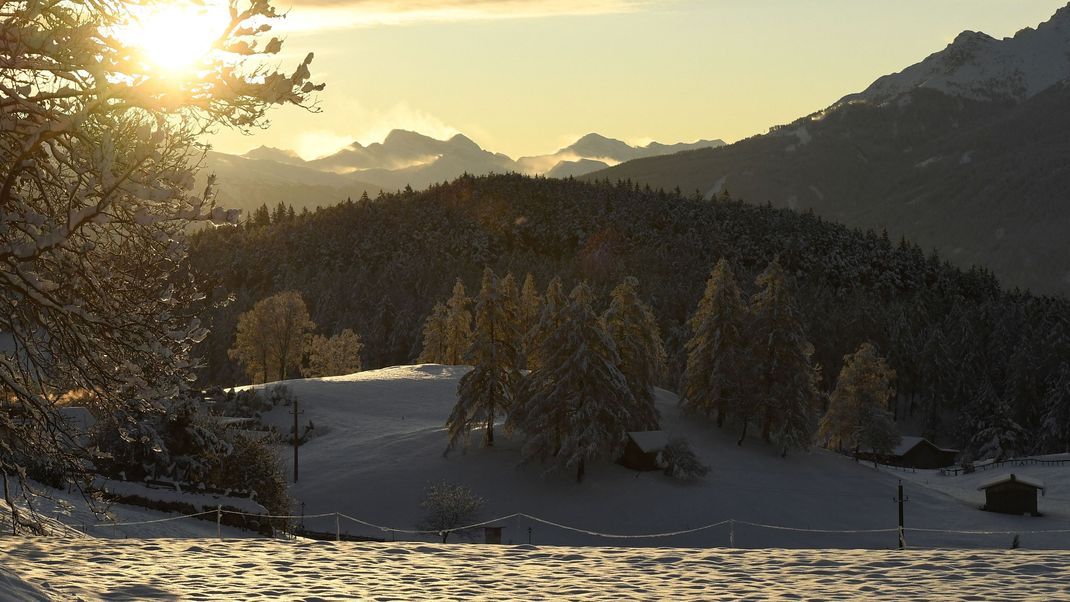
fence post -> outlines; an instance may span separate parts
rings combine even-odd
[[[221,522],[222,514],[221,505],[217,505],[217,535],[218,539],[222,540],[221,527]]]
[[[336,542],[340,541],[340,522],[339,513],[337,512],[335,513],[336,531]]]
[[[729,548],[735,548],[735,523],[734,519],[729,520],[730,530],[730,543]]]

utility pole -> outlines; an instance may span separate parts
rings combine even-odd
[[[904,502],[908,500],[904,496],[902,480],[898,480],[898,494],[896,500],[898,504],[898,547],[900,550],[905,549],[906,545],[905,539],[904,516]]]
[[[293,432],[293,475],[294,483],[298,483],[299,451],[298,453],[299,445],[298,420],[299,415],[304,413],[299,410],[299,402],[296,396],[293,400],[293,407],[291,412],[294,417]]]

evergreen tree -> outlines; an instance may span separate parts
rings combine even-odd
[[[1064,363],[1057,374],[1052,377],[1044,401],[1045,409],[1042,425],[1042,437],[1047,449],[1070,452],[1070,363]]]
[[[572,292],[569,303],[560,313],[561,327],[549,332],[543,348],[545,353],[538,368],[532,372],[523,390],[522,399],[512,417],[516,425],[526,436],[522,451],[525,461],[552,458],[553,467],[576,470],[577,480],[582,480],[587,460],[615,459],[623,449],[631,417],[628,411],[634,401],[626,379],[618,368],[620,359],[615,346],[591,306],[592,292],[586,284],[580,284]]]
[[[423,329],[423,349],[417,361],[421,363],[445,363],[446,352],[445,337],[448,309],[443,303],[436,303],[431,313],[425,321]]]
[[[447,310],[443,340],[443,363],[450,365],[460,365],[464,360],[466,354],[471,344],[471,330],[472,316],[469,310],[470,300],[466,295],[465,288],[461,280],[457,278],[451,298],[446,303]]]
[[[532,329],[528,338],[528,348],[527,367],[533,371],[546,364],[548,357],[554,355],[554,350],[548,347],[548,343],[551,338],[562,326],[562,311],[568,304],[568,299],[564,294],[560,278],[555,276],[548,284],[538,321]]]
[[[610,306],[602,318],[607,332],[616,345],[620,359],[619,369],[624,374],[636,404],[630,409],[631,421],[628,428],[633,431],[654,430],[659,429],[659,417],[654,402],[654,388],[658,379],[664,372],[666,356],[657,322],[650,308],[638,298],[638,280],[629,276],[612,291]]]
[[[855,353],[844,357],[844,363],[831,396],[828,410],[821,421],[819,435],[822,440],[840,449],[864,450],[879,454],[886,454],[892,451],[901,439],[892,416],[887,409],[888,402],[894,397],[893,382],[896,376],[871,343],[864,343]]]
[[[488,266],[484,272],[475,310],[475,329],[466,360],[474,368],[460,379],[458,390],[458,399],[446,423],[449,439],[448,451],[460,443],[467,447],[468,434],[474,426],[484,426],[483,446],[492,446],[494,441],[494,422],[499,415],[504,415],[512,405],[519,377],[517,364],[516,303],[507,289]]]
[[[991,382],[986,380],[981,385],[974,403],[967,411],[969,415],[966,421],[969,429],[974,433],[970,442],[970,448],[977,458],[1001,460],[1012,457],[1024,451],[1026,446],[1026,433],[1019,423],[1014,420],[1008,403],[998,392]]]
[[[523,360],[521,367],[527,368],[528,358],[531,353],[530,348],[531,333],[541,314],[542,298],[537,289],[533,275],[529,272],[525,278],[521,289],[518,313],[518,319],[521,327],[520,332],[523,338],[523,344],[521,349]]]
[[[810,444],[814,429],[814,407],[818,398],[817,388],[818,373],[811,359],[815,349],[806,338],[801,319],[788,278],[778,261],[774,260],[757,278],[756,283],[759,289],[751,301],[752,318],[751,339],[755,342],[753,357],[757,367],[759,397],[756,402],[763,439],[774,443],[785,456],[791,449],[806,449]]]
[[[508,307],[507,312],[511,320],[508,330],[511,339],[510,344],[515,354],[514,366],[519,370],[524,364],[523,350],[525,337],[523,324],[520,317],[521,296],[514,277],[511,272],[500,279],[500,288],[502,300]]]
[[[750,419],[748,405],[745,401],[749,378],[745,331],[747,315],[740,291],[727,261],[722,258],[710,274],[702,300],[689,322],[691,337],[686,344],[687,360],[684,376],[684,396],[681,402],[684,409],[706,415],[716,414],[718,427],[723,425],[726,414],[734,410],[744,424]]]

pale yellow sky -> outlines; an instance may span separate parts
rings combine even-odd
[[[462,131],[486,149],[517,156],[550,153],[591,131],[635,143],[693,141],[700,138],[740,139],[821,109],[887,73],[897,71],[943,48],[961,31],[969,29],[1003,37],[1045,21],[1067,0],[554,0],[295,0],[287,21],[287,52],[297,56],[314,50],[313,76],[327,83],[318,115],[289,107],[271,113],[272,127],[249,137],[226,131],[212,139],[217,150],[240,153],[262,144],[296,150],[307,158],[331,153],[353,141],[378,142],[391,128],[413,129],[439,138]]]

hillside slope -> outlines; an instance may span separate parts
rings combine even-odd
[[[300,481],[290,489],[307,514],[341,512],[372,523],[402,529],[414,529],[421,515],[419,504],[425,485],[442,479],[464,483],[487,500],[485,519],[522,512],[555,522],[603,533],[632,534],[685,530],[728,519],[807,529],[895,529],[897,477],[821,449],[784,458],[756,439],[737,447],[734,434],[680,415],[675,395],[659,390],[657,401],[664,431],[685,438],[712,471],[706,478],[685,484],[657,472],[638,473],[608,462],[590,466],[585,481],[577,484],[571,474],[544,475],[541,466],[518,467],[517,436],[500,437],[496,447],[443,454],[447,440],[443,425],[456,398],[457,381],[468,368],[433,365],[397,366],[348,376],[285,382],[301,401],[302,421],[311,421],[319,434],[301,449]],[[1070,528],[1070,468],[1066,468],[1057,482],[1049,475],[1049,495],[1041,500],[1043,518],[1003,516],[979,511],[975,505],[929,488],[922,482],[909,486],[908,525],[941,529],[1032,530]],[[825,534],[736,525],[735,544],[740,547],[895,547],[895,533]],[[518,518],[503,522],[503,542],[526,543],[530,526],[534,542],[542,544],[607,545],[621,542]],[[663,538],[626,540],[629,546],[727,546],[728,527]],[[912,533],[913,545],[1004,546],[1011,538]],[[390,538],[391,534],[343,520],[343,529],[349,533]],[[285,430],[293,422],[286,407],[277,408],[265,419]],[[1065,542],[1057,535],[1028,537],[1029,547],[1060,546]],[[305,521],[322,530],[334,529],[333,517]],[[285,461],[290,458],[288,448],[279,447]]]
[[[904,235],[927,247],[933,247],[961,267],[979,263],[993,270],[1005,283],[1048,293],[1070,293],[1070,248],[1064,242],[1070,226],[1070,168],[1065,161],[1070,145],[1064,133],[1070,125],[1070,59],[1070,6],[1036,29],[1027,29],[1002,42],[977,34],[959,36],[947,49],[902,72],[881,78],[864,92],[849,96],[826,110],[727,147],[633,161],[585,176],[591,179],[629,180],[657,187],[697,191],[709,197],[726,188],[737,198],[802,210],[811,209],[831,219],[855,226],[887,229],[893,239]]]

